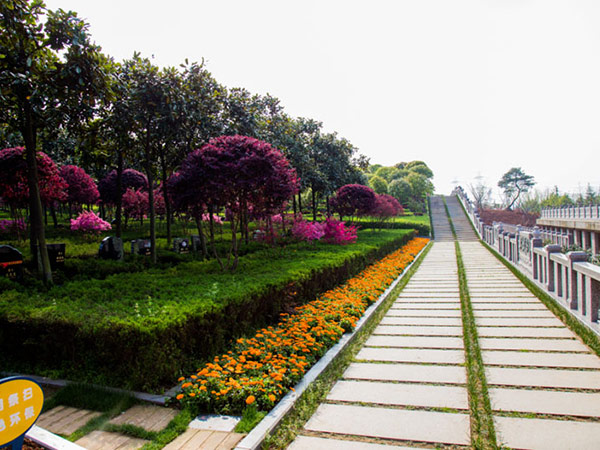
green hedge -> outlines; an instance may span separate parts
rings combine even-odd
[[[416,230],[419,236],[430,237],[430,225],[426,223],[412,222],[387,222],[365,221],[361,221],[356,223],[360,229],[409,229]]]
[[[86,280],[69,282],[44,292],[33,290],[6,290],[0,297],[0,366],[7,370],[100,383],[137,389],[152,390],[171,385],[180,374],[194,370],[201,361],[225,350],[229,340],[276,320],[280,314],[353,276],[369,264],[403,245],[415,234],[412,230],[383,230],[376,232],[360,231],[358,243],[348,246],[317,244],[255,252],[241,259],[240,266],[235,274],[219,272],[214,262],[184,262],[168,269],[110,275],[103,280]]]

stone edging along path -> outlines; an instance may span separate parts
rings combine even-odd
[[[409,272],[413,266],[419,262],[424,254],[428,252],[432,244],[430,241],[415,257],[413,261],[408,265],[400,275],[380,296],[376,302],[371,305],[357,323],[355,329],[350,333],[343,335],[339,342],[332,347],[305,375],[303,379],[285,396],[279,402],[262,420],[234,449],[238,450],[253,450],[259,448],[268,435],[275,429],[292,409],[297,401],[306,390],[328,367],[344,349],[348,347],[362,330],[385,301],[390,294]]]

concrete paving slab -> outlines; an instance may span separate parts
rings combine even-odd
[[[422,317],[429,318],[433,317],[438,318],[446,317],[461,318],[461,311],[457,309],[447,310],[437,310],[433,312],[430,310],[420,310],[416,309],[404,310],[391,309],[387,312],[386,317]]]
[[[122,413],[118,416],[112,419],[109,423],[117,425],[122,424],[128,424],[138,426],[148,431],[160,431],[165,428],[172,419],[177,415],[177,411],[169,408],[162,407],[151,405],[136,405]]]
[[[559,388],[585,389],[600,390],[600,372],[596,371],[563,370],[553,369],[515,368],[486,367],[486,377],[489,385],[517,386]]]
[[[410,449],[411,447],[398,446],[355,441],[319,437],[305,436],[297,436],[296,438],[288,448],[288,450],[389,450],[387,449],[399,450]]]
[[[568,328],[554,328],[532,327],[492,327],[478,326],[477,329],[479,337],[522,337],[545,338],[575,338],[575,336]]]
[[[504,318],[498,317],[494,318],[476,317],[476,322],[478,326],[511,326],[516,327],[520,326],[535,327],[565,327],[562,321],[561,321],[555,317],[547,318]]]
[[[76,441],[76,444],[89,450],[96,450],[131,449],[131,450],[140,448],[151,441],[145,440],[128,436],[118,433],[96,430],[95,430]]]
[[[396,310],[410,310],[417,309],[423,310],[427,309],[428,310],[460,310],[460,302],[456,301],[448,302],[413,302],[409,303],[396,301],[391,307],[389,311]]]
[[[464,352],[461,350],[443,350],[421,349],[402,349],[388,348],[366,347],[359,351],[355,358],[358,360],[396,362],[436,363],[460,364],[464,363]]]
[[[555,317],[553,313],[548,310],[543,310],[538,310],[531,311],[525,310],[474,310],[474,316],[477,318],[487,318],[496,317],[507,318],[511,317],[516,318],[543,318],[554,319]]]
[[[500,417],[496,416],[494,420],[499,443],[512,448],[554,450],[570,450],[597,449],[600,441],[600,423],[578,422],[543,419]]]
[[[570,368],[581,368],[600,369],[600,359],[597,355],[576,353],[549,353],[531,352],[509,351],[483,351],[482,356],[484,364],[489,365],[516,366],[553,367]]]
[[[432,297],[397,297],[397,298],[394,304],[400,304],[409,305],[415,303],[442,303],[460,306],[460,297],[442,297],[434,296]]]
[[[600,393],[572,392],[520,389],[492,388],[489,391],[492,409],[498,411],[506,411],[527,412],[539,414],[545,414],[568,415],[588,417],[596,417],[600,416]]]
[[[345,378],[388,381],[407,382],[440,383],[457,384],[466,384],[466,375],[465,368],[461,366],[443,366],[412,364],[388,364],[366,363],[352,363],[345,372],[343,376]]]
[[[100,412],[84,409],[63,406],[59,406],[41,415],[36,424],[41,427],[53,433],[68,436],[83,426],[92,419],[101,416]]]
[[[460,298],[458,293],[436,293],[432,292],[426,293],[421,293],[415,292],[405,293],[401,292],[397,298],[400,299],[408,298],[415,299],[427,298],[444,299],[455,299]]]
[[[210,414],[205,414],[197,417],[188,424],[188,428],[203,430],[222,431],[229,432],[233,431],[241,419],[242,417]]]
[[[465,387],[451,386],[439,386],[419,384],[399,383],[388,383],[368,381],[356,381],[344,380],[336,383],[326,398],[332,401],[368,403],[386,405],[432,407],[460,409],[468,409],[468,395]]]
[[[537,311],[541,310],[546,311],[547,309],[545,305],[540,302],[522,303],[499,303],[473,303],[472,308],[474,312],[484,311],[491,310],[501,310],[505,311],[510,310]]]
[[[577,340],[573,339],[539,339],[517,338],[480,338],[479,341],[480,348],[483,350],[519,350],[542,351],[556,351],[573,352],[590,353],[589,349],[584,344]]]
[[[460,317],[397,317],[385,316],[380,323],[382,325],[405,325],[428,326],[462,326],[462,321]]]
[[[462,327],[456,326],[404,326],[384,325],[380,325],[374,329],[373,335],[398,335],[433,336],[462,336]]]
[[[426,348],[449,349],[463,349],[464,347],[462,338],[456,337],[443,337],[437,336],[433,337],[427,336],[393,336],[373,335],[366,341],[365,346],[374,347],[399,347]]]
[[[308,431],[348,434],[391,439],[407,440],[424,442],[466,445],[470,445],[470,431],[469,416],[466,414],[380,408],[345,405],[336,405],[322,404],[305,426]]]
[[[476,296],[470,295],[470,299],[473,306],[480,303],[488,304],[493,303],[497,303],[502,304],[506,303],[515,304],[534,304],[538,305],[541,303],[539,299],[531,296],[527,297],[511,298],[504,296]]]

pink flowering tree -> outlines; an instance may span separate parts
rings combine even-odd
[[[74,165],[65,165],[60,168],[59,173],[68,185],[66,191],[67,197],[66,201],[69,206],[69,215],[71,215],[74,205],[79,211],[84,204],[90,205],[98,203],[100,195],[95,182],[83,169]]]
[[[337,211],[342,221],[344,216],[348,216],[352,221],[352,217],[368,215],[372,210],[375,205],[376,199],[376,193],[369,187],[358,184],[348,184],[339,188],[334,197],[331,198],[330,203],[336,213]]]

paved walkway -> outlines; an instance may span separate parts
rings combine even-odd
[[[290,447],[294,450],[311,449],[370,449],[454,446],[470,446],[470,432],[459,293],[454,245],[442,198],[433,197],[431,207],[436,241],[422,264],[352,363]],[[449,196],[446,200],[460,245],[479,337],[499,445],[528,449],[593,449],[600,447],[600,360],[507,269],[479,243],[456,199]]]

